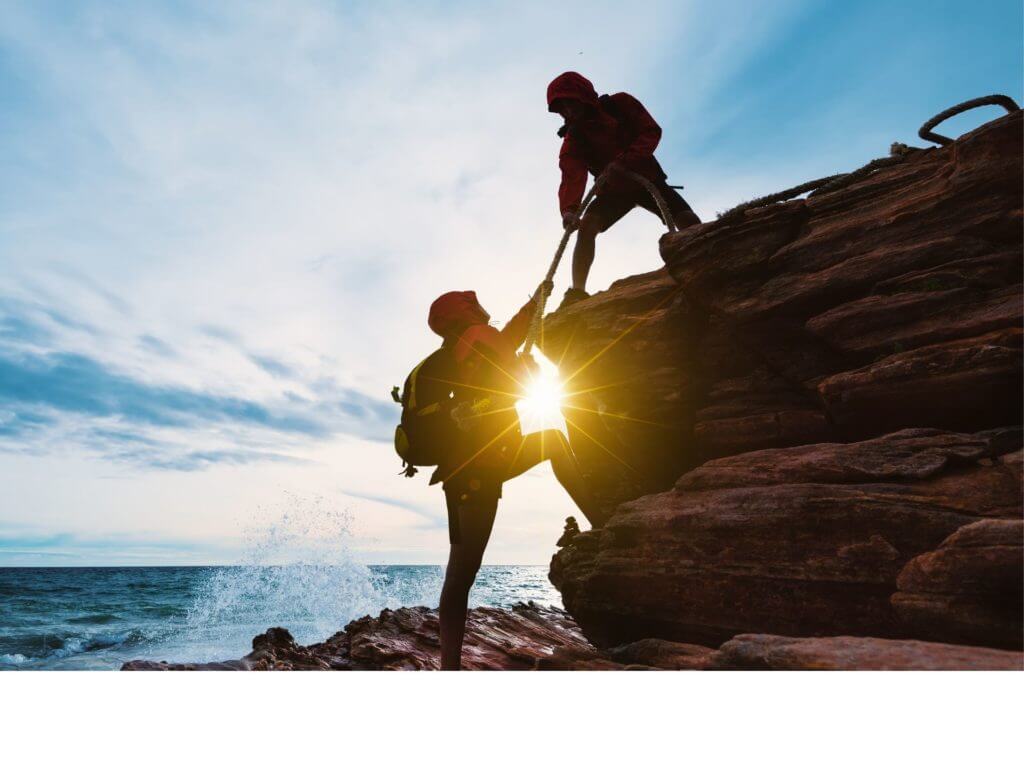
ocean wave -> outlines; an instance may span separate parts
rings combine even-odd
[[[0,655],[0,664],[18,665],[43,660],[62,659],[85,653],[126,647],[144,644],[150,638],[139,629],[130,629],[118,632],[103,632],[84,635],[70,634],[66,635],[46,634],[24,636],[16,639],[17,645],[22,647],[23,652]]]

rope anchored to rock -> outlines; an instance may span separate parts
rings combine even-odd
[[[933,132],[935,127],[949,118],[966,111],[982,106],[1002,106],[1008,114],[1021,109],[1012,98],[1001,94],[994,94],[966,101],[949,108],[939,113],[923,124],[919,130],[918,134],[921,139],[945,146],[953,142],[953,139]]]

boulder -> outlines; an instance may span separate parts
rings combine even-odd
[[[1024,567],[1024,519],[986,519],[964,526],[945,539],[935,550],[916,556],[904,566],[897,579],[898,591],[891,597],[896,613],[906,633],[916,637],[953,639],[965,643],[979,643],[1007,648],[1021,648],[1024,643],[1024,582],[1020,577]]]

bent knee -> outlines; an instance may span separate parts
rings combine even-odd
[[[563,431],[555,429],[546,431],[548,432],[547,436],[549,441],[563,451],[568,452],[571,450],[568,438]]]
[[[482,558],[476,557],[462,557],[454,556],[449,559],[445,575],[445,580],[450,581],[456,584],[464,584],[470,586],[474,582],[482,563]]]
[[[543,438],[544,450],[547,456],[553,459],[570,455],[572,451],[567,436],[560,430],[552,429],[544,431]]]
[[[591,239],[595,238],[602,231],[602,223],[598,217],[593,215],[585,215],[580,222],[578,232],[579,236]]]

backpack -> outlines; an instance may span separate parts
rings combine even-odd
[[[629,123],[612,96],[605,94],[598,97],[598,101],[601,108],[615,120],[618,125],[618,129],[625,142],[629,143],[631,139],[635,139],[635,128]],[[569,124],[563,124],[557,131],[558,138],[564,138],[570,130]],[[574,136],[582,140],[574,130]]]
[[[449,415],[456,369],[453,354],[448,347],[442,346],[418,364],[407,377],[400,395],[396,386],[392,391],[392,398],[402,406],[401,420],[396,428],[394,442],[396,452],[402,460],[405,475],[412,478],[417,472],[417,466],[438,466],[450,449],[455,431],[455,424]]]
[[[636,140],[638,133],[637,125],[624,113],[614,95],[605,94],[598,97],[598,102],[601,109],[615,120],[617,126],[616,130],[619,142],[623,146],[629,146]],[[654,161],[654,166],[650,169],[651,173],[643,173],[653,180],[656,178],[655,174],[662,179],[667,180],[667,176],[658,164]],[[580,131],[572,130],[573,138],[586,148],[588,143],[584,134]],[[563,124],[558,131],[558,136],[564,138],[571,130],[569,124]],[[674,188],[682,189],[681,185]]]

